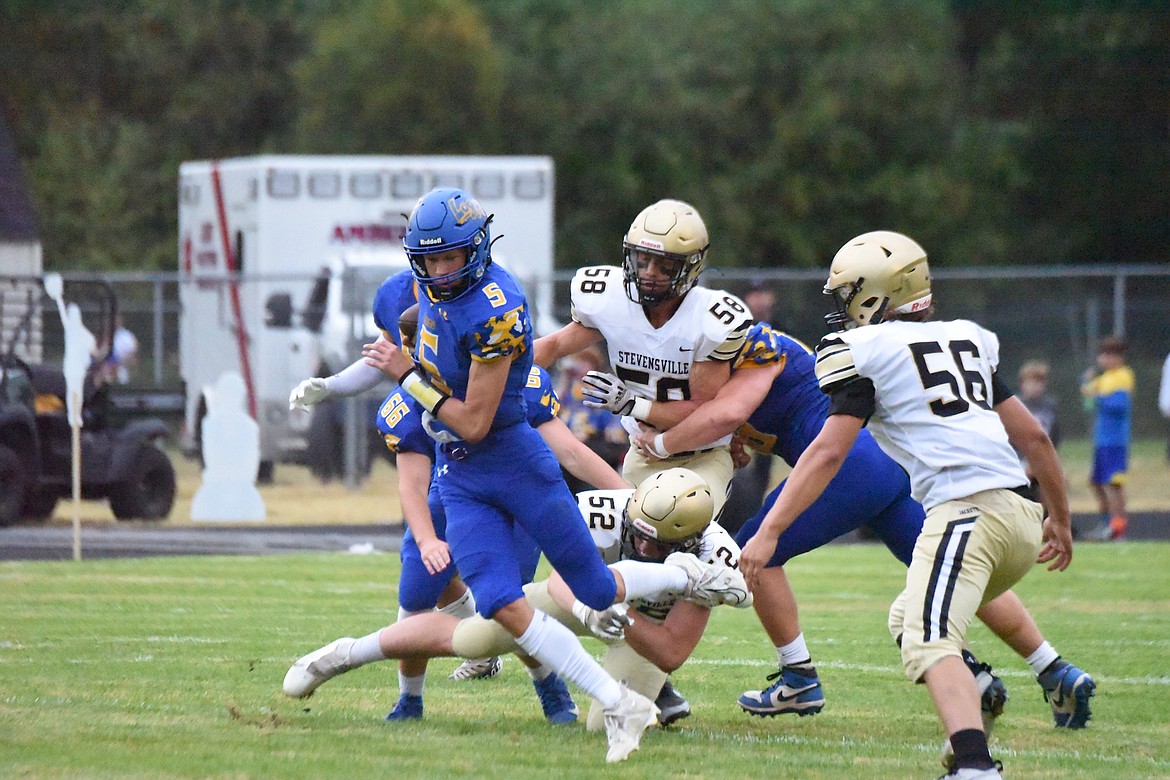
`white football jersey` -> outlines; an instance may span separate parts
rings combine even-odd
[[[997,413],[992,408],[992,378],[999,361],[999,343],[995,334],[968,320],[914,323],[893,320],[825,336],[817,352],[816,372],[822,389],[828,392],[860,377],[873,381],[877,405],[868,427],[882,449],[906,470],[911,480],[913,497],[927,508],[989,489],[1019,487],[1028,482]]]
[[[600,331],[606,340],[610,364],[618,377],[638,396],[659,401],[689,399],[689,375],[693,363],[712,360],[731,361],[738,354],[753,320],[747,306],[737,297],[725,292],[696,286],[686,294],[679,309],[661,328],[654,328],[647,319],[641,305],[632,302],[626,294],[622,268],[614,266],[593,266],[579,269],[571,282],[572,318],[580,324]],[[622,423],[628,432],[637,433],[637,423],[632,417],[624,417]],[[707,446],[726,444],[732,437],[727,436]]]
[[[589,528],[593,541],[608,565],[621,560],[621,533],[624,510],[629,499],[634,493],[634,489],[584,491],[577,494],[579,509]],[[712,521],[701,536],[700,547],[696,555],[701,560],[733,568],[737,567],[740,549],[728,532],[721,526]],[[630,602],[632,608],[659,621],[663,620],[678,597],[669,596],[660,600],[647,600],[635,599]]]

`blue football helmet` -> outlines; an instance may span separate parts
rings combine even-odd
[[[421,198],[410,215],[403,244],[415,278],[421,286],[427,288],[433,299],[444,301],[453,300],[469,292],[482,277],[491,262],[489,224],[492,218],[468,192],[456,188],[436,188]],[[439,277],[428,276],[424,259],[426,255],[465,247],[468,259],[462,269]]]

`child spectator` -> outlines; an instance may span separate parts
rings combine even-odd
[[[1123,539],[1128,526],[1124,487],[1127,477],[1131,422],[1132,400],[1135,384],[1134,372],[1125,363],[1126,342],[1116,337],[1106,337],[1100,342],[1095,367],[1086,371],[1081,389],[1087,408],[1095,413],[1092,470],[1090,476],[1090,485],[1096,495],[1101,516],[1101,525],[1089,534],[1089,538],[1102,541]]]
[[[1028,410],[1037,420],[1048,435],[1055,447],[1059,447],[1061,436],[1058,415],[1058,402],[1055,396],[1048,392],[1049,368],[1047,363],[1032,359],[1022,365],[1018,373],[1019,391],[1018,396]],[[1021,454],[1021,463],[1030,482],[1029,488],[1036,500],[1040,500],[1037,490],[1037,480],[1026,459]]]

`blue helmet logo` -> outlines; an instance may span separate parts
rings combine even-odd
[[[437,300],[454,300],[474,288],[491,262],[489,224],[492,218],[468,192],[455,188],[436,188],[421,198],[410,215],[404,241],[404,248],[416,279]],[[456,271],[436,277],[428,275],[425,260],[425,255],[449,251],[455,249],[465,249],[467,258],[463,267]]]

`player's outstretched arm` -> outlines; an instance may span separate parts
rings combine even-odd
[[[418,452],[398,451],[396,459],[400,503],[404,518],[418,546],[422,560],[429,573],[433,575],[443,570],[451,562],[448,544],[437,537],[427,498],[433,463],[432,459]]]
[[[739,566],[749,586],[753,588],[759,575],[772,557],[780,536],[821,494],[838,471],[853,445],[864,423],[863,419],[846,414],[830,414],[818,435],[799,458],[775,502],[766,515],[755,535],[744,545],[739,558]]]
[[[1064,474],[1059,458],[1046,432],[1018,398],[1011,396],[994,407],[1002,422],[1012,445],[1017,448],[1028,462],[1038,482],[1048,515],[1044,522],[1044,544],[1038,558],[1039,563],[1049,563],[1048,569],[1063,571],[1069,566],[1072,556],[1071,520]]]
[[[704,633],[711,612],[710,608],[680,598],[671,608],[664,622],[659,624],[647,619],[635,618],[625,630],[625,641],[639,654],[669,674],[681,667],[690,656]]]
[[[581,480],[599,489],[625,489],[633,486],[626,481],[603,459],[583,442],[578,439],[560,418],[554,417],[538,426],[537,430],[553,452],[560,464],[571,474]]]
[[[602,340],[601,332],[574,321],[555,332],[534,340],[533,360],[535,364],[547,369],[560,358],[580,351]]]
[[[360,358],[349,366],[337,373],[325,378],[314,377],[304,380],[297,385],[289,395],[290,410],[299,410],[308,411],[308,407],[334,396],[349,396],[356,395],[371,389],[387,378],[380,370],[368,364],[364,358]],[[378,340],[386,340],[381,335]]]
[[[648,421],[663,432],[648,431],[638,436],[636,441],[649,454],[668,454],[696,449],[734,432],[743,425],[767,395],[776,377],[783,368],[782,364],[776,363],[765,366],[736,370],[710,401],[700,404],[691,401],[653,402]],[[682,417],[674,419],[681,411]],[[659,434],[663,438],[655,440]]]

